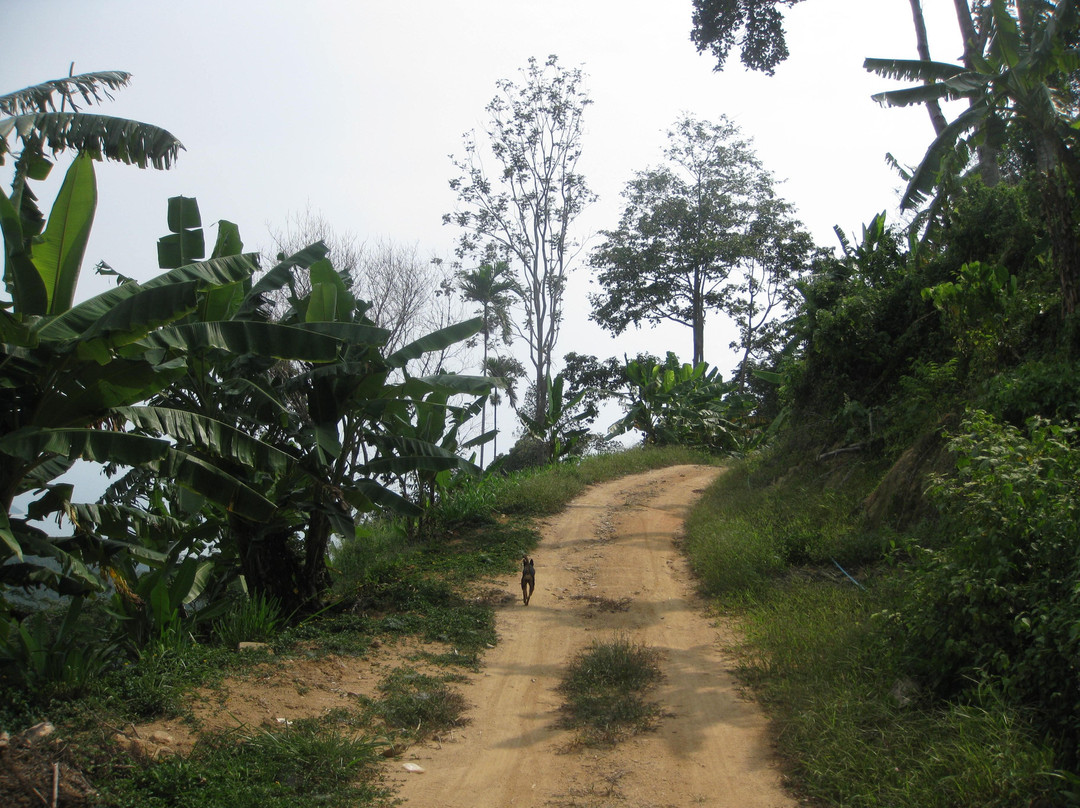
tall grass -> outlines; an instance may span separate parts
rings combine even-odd
[[[860,530],[850,517],[860,500],[871,490],[873,481],[863,476],[851,476],[842,491],[791,479],[780,485],[764,485],[755,481],[752,469],[745,461],[732,464],[719,482],[706,491],[686,522],[686,546],[695,572],[708,592],[718,595],[749,595],[763,593],[770,581],[794,564],[812,563],[855,567],[881,558],[884,537]]]
[[[704,587],[742,627],[744,639],[736,650],[741,679],[751,686],[775,720],[781,752],[801,792],[826,804],[853,806],[902,806],[938,808],[1028,805],[1041,798],[1060,805],[1063,780],[1055,774],[1052,750],[1033,732],[1024,716],[989,689],[981,689],[965,701],[941,702],[905,674],[905,663],[884,621],[907,584],[902,571],[887,564],[882,552],[883,538],[862,531],[853,506],[871,482],[852,475],[845,490],[828,492],[791,475],[780,480],[756,479],[750,467],[739,463],[716,482],[699,502],[688,523],[687,549]],[[833,561],[855,567],[860,586],[839,574]]]

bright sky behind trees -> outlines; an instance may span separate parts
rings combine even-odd
[[[104,288],[91,269],[102,258],[122,273],[144,280],[156,274],[155,240],[165,232],[166,199],[179,194],[197,197],[206,222],[224,218],[237,222],[248,250],[270,245],[268,230],[310,206],[335,226],[372,240],[387,237],[449,259],[457,232],[440,221],[455,203],[446,181],[454,174],[448,154],[462,155],[462,132],[484,127],[484,110],[500,78],[518,79],[529,57],[558,54],[563,65],[584,67],[590,97],[581,169],[600,198],[581,218],[581,236],[616,225],[621,207],[620,192],[633,173],[660,162],[665,132],[684,111],[709,120],[725,113],[752,139],[762,162],[784,182],[779,189],[821,244],[835,247],[834,223],[851,233],[880,210],[894,211],[900,181],[884,163],[887,150],[906,163],[917,163],[933,134],[924,110],[881,110],[868,96],[888,86],[860,66],[866,56],[915,58],[915,40],[906,0],[810,0],[787,12],[790,57],[771,78],[746,71],[734,60],[724,73],[713,73],[711,57],[698,54],[690,40],[690,0],[415,0],[409,3],[365,0],[143,2],[139,0],[4,0],[5,92],[64,75],[74,60],[76,72],[117,69],[133,73],[132,85],[99,111],[162,125],[187,146],[169,173],[108,164],[99,171],[100,204],[82,281],[82,295]],[[605,356],[673,350],[688,359],[690,336],[676,327],[631,332],[616,341],[587,320],[588,271],[582,268],[571,282],[563,340],[555,355],[573,350]],[[961,51],[951,2],[925,0],[933,57],[953,61]],[[715,317],[706,354],[726,373],[729,332]],[[43,205],[51,204],[51,189],[42,190]]]

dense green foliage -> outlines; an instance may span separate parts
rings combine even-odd
[[[984,412],[974,412],[962,422],[949,447],[957,454],[958,475],[939,479],[930,494],[943,512],[941,527],[950,540],[943,546],[919,548],[912,563],[909,603],[894,615],[911,650],[914,672],[943,696],[970,689],[973,682],[999,689],[1010,699],[1035,709],[1038,723],[1060,740],[1064,757],[1074,761],[1080,738],[1080,673],[1075,662],[1080,658],[1080,569],[1077,558],[1080,541],[1080,451],[1074,429],[1032,419],[1026,433],[998,422]]]

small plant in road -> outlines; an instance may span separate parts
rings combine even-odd
[[[559,687],[565,699],[565,725],[581,730],[583,742],[590,745],[611,745],[623,738],[651,728],[660,713],[659,705],[645,700],[645,696],[663,678],[659,652],[624,637],[615,637],[605,642],[595,642],[572,660]]]

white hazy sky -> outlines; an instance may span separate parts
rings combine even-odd
[[[238,222],[248,250],[266,247],[290,217],[310,207],[340,230],[417,246],[421,254],[450,257],[457,232],[440,220],[454,206],[449,155],[462,153],[462,133],[485,126],[485,108],[499,78],[515,78],[530,56],[558,55],[563,66],[582,66],[590,98],[581,168],[600,199],[580,220],[580,237],[616,225],[621,208],[620,191],[633,172],[659,163],[666,130],[683,111],[708,119],[727,114],[753,140],[761,160],[783,183],[781,190],[822,246],[836,246],[833,224],[851,233],[881,210],[894,211],[900,181],[883,161],[888,150],[904,162],[916,163],[933,135],[924,110],[881,110],[869,97],[889,84],[861,69],[866,56],[915,57],[914,38],[908,0],[807,0],[786,13],[791,55],[772,78],[744,71],[735,54],[723,74],[690,43],[691,0],[185,0],[0,0],[4,30],[3,92],[65,75],[72,60],[77,72],[124,69],[135,77],[101,112],[155,123],[172,131],[187,147],[168,173],[104,163],[99,168],[99,206],[80,291],[101,291],[91,268],[99,259],[140,280],[157,275],[155,243],[165,230],[166,199],[179,194],[198,197],[205,224],[223,218]],[[569,350],[605,356],[672,350],[690,356],[690,330],[674,326],[613,337],[588,321],[588,268],[581,268],[570,283],[560,357]],[[960,51],[950,0],[925,0],[933,57],[952,62]],[[716,317],[707,333],[706,358],[726,372],[732,364],[728,333]],[[46,210],[53,192],[40,193]]]

